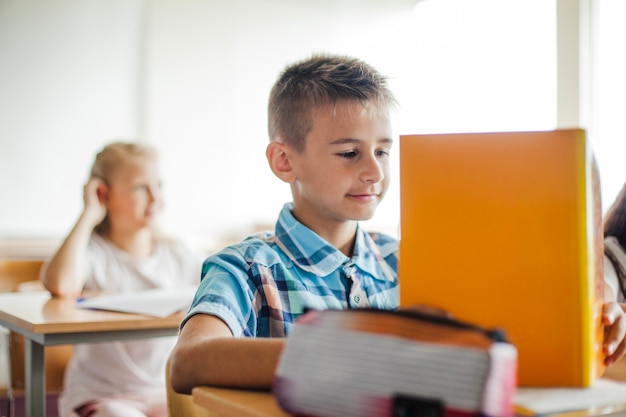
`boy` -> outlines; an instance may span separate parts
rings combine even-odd
[[[398,241],[388,236],[365,233],[357,222],[371,218],[387,190],[389,183],[389,153],[393,143],[389,114],[395,103],[384,76],[366,63],[351,57],[319,55],[287,67],[273,87],[269,103],[269,143],[266,154],[270,167],[277,177],[290,185],[294,202],[285,205],[280,214],[274,234],[267,233],[256,235],[207,259],[203,266],[202,281],[191,308],[182,324],[178,342],[172,354],[171,383],[176,392],[188,393],[197,385],[216,385],[261,388],[270,387],[284,340],[294,322],[306,308],[327,309],[370,307],[393,309],[398,307],[397,257]]]
[[[207,259],[203,266],[202,281],[191,307],[181,326],[178,342],[172,353],[170,379],[174,391],[189,394],[194,386],[213,385],[248,388],[270,388],[284,342],[294,321],[307,309],[372,307],[394,310],[398,306],[397,256],[398,242],[389,236],[364,233],[357,221],[371,218],[389,186],[388,156],[392,145],[389,112],[395,104],[395,99],[387,87],[385,78],[364,62],[344,56],[316,56],[288,67],[281,75],[272,89],[269,105],[269,143],[266,154],[270,167],[276,176],[290,185],[294,203],[286,204],[279,216],[274,234],[267,233],[253,236]],[[608,328],[604,347],[608,365],[621,357],[626,349],[626,316],[620,304],[610,302],[605,305],[603,319]]]

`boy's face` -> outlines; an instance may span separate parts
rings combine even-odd
[[[313,126],[306,138],[305,150],[300,153],[293,151],[290,159],[294,173],[291,185],[294,201],[294,214],[299,220],[312,229],[331,227],[349,221],[370,219],[387,191],[389,183],[389,153],[392,146],[391,126],[388,112],[368,103],[364,104],[358,101],[342,101],[313,111]]]

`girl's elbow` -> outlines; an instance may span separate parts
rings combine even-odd
[[[53,281],[42,279],[42,283],[46,289],[52,296],[57,297],[64,297],[62,298],[75,297],[80,295],[82,288],[74,288],[74,286],[58,282],[59,281]]]
[[[42,276],[41,281],[41,282],[45,289],[53,296],[58,297],[63,296],[62,290],[59,285],[58,285],[50,280],[49,280]]]

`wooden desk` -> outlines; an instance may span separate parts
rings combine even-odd
[[[209,387],[195,387],[192,392],[193,402],[208,412],[211,417],[291,417],[293,416],[280,409],[272,392],[268,391],[257,391]],[[622,402],[613,405],[595,406],[586,410],[572,411],[557,413],[542,414],[542,417],[573,417],[626,416],[626,396]],[[527,417],[533,414],[522,413],[516,415],[520,417]],[[625,375],[620,375],[620,381]],[[545,390],[549,392],[550,388]]]
[[[45,417],[45,391],[44,346],[72,344],[106,342],[177,335],[182,315],[178,314],[165,318],[150,317],[131,314],[89,310],[77,308],[73,299],[52,298],[48,292],[0,293],[0,324],[24,336],[25,340],[25,377],[26,413],[27,417]]]
[[[282,411],[277,403],[273,394],[269,391],[260,391],[244,390],[210,387],[197,387],[192,390],[192,395],[194,403],[209,411],[212,415],[216,415],[220,417],[291,417],[292,415]]]

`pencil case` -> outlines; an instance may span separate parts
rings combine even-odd
[[[273,391],[282,410],[301,416],[330,417],[396,417],[421,416],[438,417],[489,416],[508,417],[514,415],[514,398],[517,382],[517,349],[507,341],[502,331],[494,331],[446,317],[407,310],[354,309],[314,311],[307,312],[295,323],[288,338],[275,375]]]

